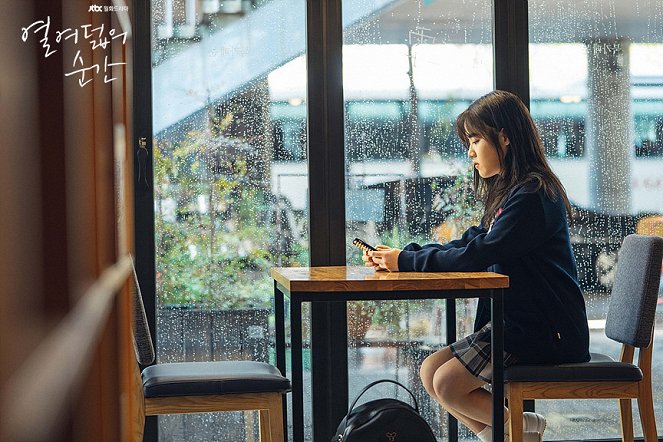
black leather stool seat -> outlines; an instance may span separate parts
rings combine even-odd
[[[505,383],[514,382],[563,382],[567,381],[580,382],[609,381],[640,381],[643,377],[642,372],[638,366],[627,363],[617,362],[608,356],[596,353],[591,353],[591,361],[583,363],[574,363],[555,365],[515,365],[505,368],[504,375]]]
[[[142,373],[144,392],[145,398],[197,395],[211,395],[243,393],[287,392],[291,390],[291,384],[289,380],[281,375],[279,370],[267,363],[251,361],[220,361],[216,362],[192,362],[157,364],[145,368]]]

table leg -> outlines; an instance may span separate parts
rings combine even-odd
[[[504,289],[491,289],[491,319],[492,327],[491,340],[493,372],[492,386],[493,404],[493,442],[502,442],[504,439],[504,384],[503,380],[504,360],[504,344],[503,303]]]
[[[275,280],[274,285],[275,313],[275,324],[276,346],[276,365],[283,376],[286,376],[286,356],[285,333],[285,316],[284,295],[282,291],[278,289],[277,284]],[[287,436],[287,396],[282,394],[282,400],[284,413],[283,422],[283,434]]]
[[[290,306],[291,338],[292,384],[293,438],[293,442],[304,442],[303,394],[303,369],[302,346],[302,325],[301,302],[295,295],[291,295]]]
[[[447,346],[456,341],[457,337],[456,318],[456,301],[452,298],[448,298],[446,301],[446,344]],[[448,438],[449,442],[458,442],[458,422],[456,418],[449,413],[448,414]]]

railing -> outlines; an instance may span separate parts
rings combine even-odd
[[[39,346],[17,371],[6,387],[2,412],[4,424],[2,441],[37,441],[48,440],[50,435],[60,433],[66,412],[73,406],[74,393],[82,390],[93,362],[99,352],[99,347],[108,337],[110,314],[117,314],[118,294],[126,298],[128,291],[122,290],[131,274],[131,257],[125,256],[102,274],[100,278],[90,287],[71,311],[56,328]],[[118,356],[117,349],[112,353]]]
[[[155,5],[162,6],[153,10],[155,21],[156,36],[160,39],[169,39],[174,37],[180,39],[195,39],[199,24],[213,20],[217,16],[241,14],[248,12],[253,6],[254,2],[245,0],[164,0]]]

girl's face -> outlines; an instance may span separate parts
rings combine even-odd
[[[501,169],[499,154],[497,150],[491,142],[476,134],[469,134],[468,139],[469,143],[468,154],[480,176],[485,179],[492,177],[500,173]],[[500,144],[500,149],[504,155],[508,147],[508,140],[501,130],[498,137]]]

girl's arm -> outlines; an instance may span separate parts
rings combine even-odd
[[[365,262],[365,266],[372,267],[377,270],[397,271],[402,270],[399,266],[399,258],[402,250],[383,246],[377,246],[378,250],[376,251],[365,252],[362,258]],[[467,230],[460,239],[443,245],[437,244],[430,244],[421,246],[415,243],[408,244],[405,249],[407,251],[419,251],[428,249],[441,250],[447,250],[453,248],[458,248],[462,247],[485,230],[475,226]]]
[[[491,265],[521,256],[537,248],[545,239],[545,220],[543,204],[538,192],[519,191],[514,193],[506,202],[500,215],[495,221],[490,232],[477,234],[464,245],[452,248],[443,246],[439,248],[432,247],[404,250],[399,253],[398,260],[398,267],[400,271],[483,271]]]
[[[454,248],[464,247],[473,239],[480,234],[487,232],[482,226],[472,226],[464,232],[461,238],[449,242],[445,244],[440,244],[434,243],[421,246],[416,243],[411,243],[405,246],[403,250],[417,251],[428,248],[433,248],[441,250],[446,250]]]

